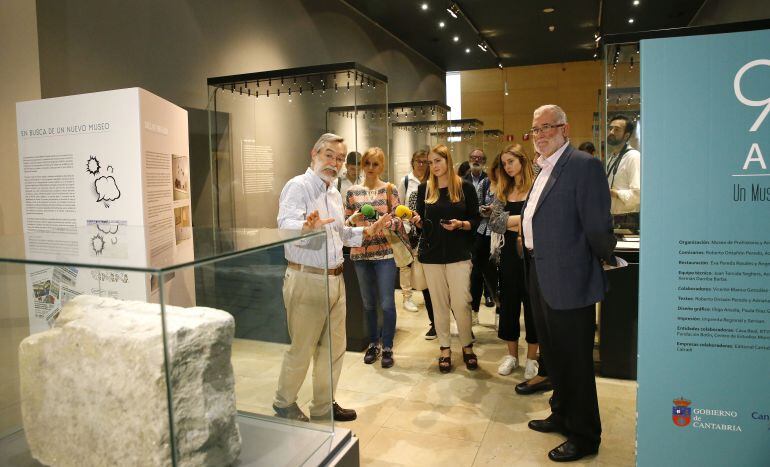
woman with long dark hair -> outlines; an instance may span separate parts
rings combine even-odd
[[[537,373],[538,369],[537,357],[538,341],[524,277],[524,266],[517,247],[521,241],[518,233],[522,207],[534,180],[534,176],[531,162],[520,145],[510,145],[494,159],[489,174],[494,186],[495,197],[489,222],[489,227],[493,234],[491,254],[499,261],[500,300],[501,304],[499,320],[498,337],[507,342],[508,352],[498,368],[498,374],[507,375],[519,366],[519,356],[518,341],[521,333],[519,316],[523,305],[527,347],[524,377],[531,380]]]

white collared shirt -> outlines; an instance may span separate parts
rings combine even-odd
[[[347,191],[352,185],[363,183],[363,177],[359,176],[353,183],[347,178],[346,174],[340,174],[335,183],[338,187],[338,191],[340,192],[343,203],[346,198]]]
[[[640,212],[640,152],[635,149],[629,149],[624,155],[619,164],[615,174],[610,173],[607,175],[609,187],[616,190],[618,197],[611,197],[611,214],[620,214]],[[619,153],[611,155],[607,162],[607,167],[612,167]]]
[[[532,226],[532,220],[543,190],[553,170],[561,156],[569,144],[569,139],[554,154],[547,158],[541,156],[535,161],[541,170],[534,182],[533,185],[522,219],[522,228],[524,236],[524,244],[526,248],[534,249],[534,242]]]
[[[317,210],[321,219],[333,218],[334,222],[325,225],[328,245],[324,248],[323,242],[316,241],[300,242],[285,245],[285,256],[288,261],[318,268],[327,267],[326,259],[328,259],[328,268],[332,269],[341,265],[344,261],[342,246],[361,246],[364,229],[345,226],[342,198],[334,183],[328,185],[308,167],[305,173],[290,179],[281,191],[277,221],[279,229],[301,230],[307,216]]]

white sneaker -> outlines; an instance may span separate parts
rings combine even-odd
[[[404,298],[403,303],[403,307],[406,311],[413,312],[417,312],[418,308],[416,304],[410,299],[412,298]]]
[[[539,369],[539,365],[537,360],[526,359],[524,375],[525,380],[529,380],[535,377],[538,373]]]
[[[479,312],[472,312],[472,325],[479,325]]]
[[[507,375],[511,374],[514,369],[518,367],[518,362],[517,358],[510,355],[507,355],[503,360],[498,369],[498,374],[503,375]]]

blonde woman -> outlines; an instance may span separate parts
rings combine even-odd
[[[365,239],[360,247],[351,247],[351,256],[358,278],[370,342],[364,356],[364,363],[373,364],[381,354],[382,368],[389,368],[393,366],[393,343],[396,326],[396,312],[394,296],[395,288],[396,266],[389,240],[381,233]],[[367,219],[360,212],[364,205],[371,205],[379,216],[388,214],[388,204],[393,209],[399,205],[399,196],[395,187],[379,179],[385,167],[385,154],[381,148],[374,147],[367,150],[361,157],[360,164],[363,180],[361,184],[352,185],[347,191],[346,200],[346,216],[350,216],[347,221],[356,226],[365,226],[370,224],[373,219]],[[383,311],[382,327],[378,326],[377,302]],[[392,229],[402,228],[399,219],[396,218],[387,226]]]
[[[498,337],[507,342],[508,352],[498,368],[498,374],[507,375],[519,366],[518,341],[521,333],[519,316],[523,304],[527,346],[524,378],[528,380],[536,376],[538,371],[537,352],[538,348],[536,332],[524,277],[524,268],[523,261],[517,251],[521,210],[534,180],[534,175],[531,162],[519,144],[508,147],[494,159],[489,175],[495,186],[495,197],[488,226],[500,241],[493,242],[492,256],[498,259],[501,297]]]
[[[455,173],[449,149],[443,145],[437,145],[429,152],[428,161],[430,171],[428,180],[419,186],[417,198],[417,213],[412,222],[423,230],[418,246],[419,257],[424,266],[424,270],[433,304],[435,325],[440,345],[439,370],[443,373],[451,372],[450,326],[450,310],[455,317],[463,351],[463,359],[468,369],[473,370],[478,367],[478,360],[472,349],[470,302],[470,283],[472,234],[479,222],[478,201],[475,188],[470,182],[464,181]]]

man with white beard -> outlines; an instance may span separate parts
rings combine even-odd
[[[496,285],[497,281],[495,269],[489,261],[489,257],[491,233],[487,226],[487,218],[482,212],[482,219],[478,229],[474,234],[474,241],[472,255],[473,268],[471,273],[472,317],[472,324],[476,326],[479,322],[478,314],[481,302],[482,294],[486,297],[485,306],[492,308],[495,304]],[[465,181],[471,182],[476,190],[480,206],[486,206],[491,203],[492,196],[488,189],[483,188],[489,186],[489,181],[485,172],[486,156],[481,149],[474,149],[469,155],[470,169],[467,174],[463,177]]]
[[[477,191],[478,193],[479,186],[482,180],[487,177],[487,175],[484,170],[484,166],[486,162],[486,157],[484,153],[481,149],[474,149],[469,155],[470,171],[465,175],[464,179],[472,183]]]
[[[301,241],[285,245],[285,254],[288,264],[284,279],[283,294],[291,343],[289,349],[285,352],[273,407],[278,417],[302,421],[309,421],[297,404],[297,395],[313,359],[313,399],[309,409],[311,418],[321,420],[350,421],[356,419],[356,411],[339,407],[333,397],[339,378],[346,346],[346,298],[343,275],[343,246],[360,246],[364,237],[375,235],[391,220],[388,213],[366,227],[349,227],[345,225],[342,199],[334,181],[346,160],[346,148],[343,138],[327,132],[319,138],[311,151],[311,165],[305,173],[289,180],[281,192],[277,222],[280,229],[300,230],[304,232],[322,228],[326,230],[326,247],[319,241]],[[328,275],[328,314],[326,279],[323,275]],[[331,342],[326,338],[330,328]],[[332,370],[331,379],[329,373],[330,365]]]

